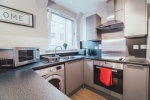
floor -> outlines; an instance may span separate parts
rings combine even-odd
[[[89,90],[85,88],[81,89],[76,93],[72,96],[71,97],[72,100],[107,100],[107,99]]]

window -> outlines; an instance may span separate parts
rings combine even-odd
[[[64,39],[64,34],[60,34],[60,39]]]
[[[55,21],[51,20],[51,26],[55,26]]]
[[[74,46],[74,37],[73,39],[74,35],[73,37],[74,33],[74,21],[65,17],[55,13],[51,13],[51,18],[50,22],[51,20],[51,24],[50,39],[50,46],[61,46],[64,44],[62,43],[67,43],[69,47],[70,46]]]
[[[51,33],[51,38],[55,38],[55,33]]]
[[[63,24],[61,22],[59,26],[61,27],[59,28],[63,28]]]

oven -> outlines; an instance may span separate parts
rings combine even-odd
[[[100,61],[100,64],[98,65],[94,65],[94,84],[95,84],[102,87],[110,90],[114,92],[118,93],[122,95],[123,93],[123,64],[118,63],[106,62]],[[100,75],[101,71],[100,73],[100,68],[107,68],[112,70],[112,85],[108,86],[107,86],[103,83],[100,81]]]

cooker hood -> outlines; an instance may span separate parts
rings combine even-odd
[[[123,30],[124,26],[124,23],[122,21],[116,20],[115,19],[115,15],[114,4],[114,0],[107,0],[107,22],[98,26],[97,29],[100,30],[100,31],[105,33],[106,32],[112,32],[119,31]]]

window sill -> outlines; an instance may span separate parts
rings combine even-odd
[[[57,53],[64,53],[73,52],[77,52],[77,49],[68,49],[66,50],[57,50]],[[44,51],[48,54],[54,54],[55,52],[55,50],[46,50]]]

